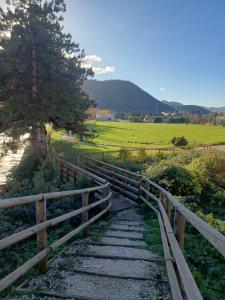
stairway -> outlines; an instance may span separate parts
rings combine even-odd
[[[157,300],[164,299],[171,299],[167,277],[164,259],[157,254],[149,251],[147,245],[144,240],[144,236],[147,226],[143,218],[139,213],[135,205],[127,201],[127,208],[120,210],[116,203],[116,198],[115,194],[111,201],[114,202],[113,212],[108,220],[108,226],[103,231],[100,226],[96,226],[88,237],[75,242],[67,249],[50,262],[50,267],[48,272],[44,275],[39,275],[33,278],[20,289],[22,295],[9,298],[11,300],[31,300],[59,299],[120,300],[124,299],[131,300],[152,299]],[[126,203],[126,198],[121,202]]]
[[[7,182],[8,177],[11,173],[20,163],[22,158],[27,154],[25,151],[28,145],[27,136],[25,135],[26,136],[20,138],[22,142],[20,148],[14,151],[12,150],[8,150],[4,156],[0,157],[0,191],[4,188]],[[2,149],[4,141],[4,139],[2,135],[0,135],[0,150]]]

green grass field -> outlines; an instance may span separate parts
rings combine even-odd
[[[175,136],[185,136],[189,142],[190,145],[207,144],[225,144],[225,127],[219,126],[196,125],[190,124],[191,125],[181,124],[165,124],[143,123],[114,122],[113,122],[97,122],[92,124],[88,124],[89,129],[97,136],[88,140],[96,144],[115,145],[127,147],[143,147],[148,148],[157,146],[164,147],[171,146],[171,139]]]
[[[62,154],[66,159],[73,160],[76,153],[85,152],[96,152],[100,153],[105,152],[118,151],[120,147],[139,148],[143,148],[170,147],[172,146],[171,141],[172,137],[184,135],[189,141],[189,145],[210,144],[225,144],[225,127],[219,126],[194,125],[176,124],[164,124],[142,123],[112,122],[88,122],[87,125],[89,132],[92,132],[93,137],[87,139],[82,143],[75,137],[69,141],[64,138],[65,132],[62,131],[54,132],[52,136],[52,144],[57,153]]]

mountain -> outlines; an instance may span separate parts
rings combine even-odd
[[[225,106],[223,107],[209,107],[208,109],[212,112],[216,112],[220,113],[221,112],[225,113]]]
[[[181,103],[172,101],[168,101],[164,100],[162,102],[170,106],[176,110],[190,113],[194,112],[195,113],[199,113],[203,115],[206,115],[211,113],[210,109],[196,105],[185,105]]]
[[[97,108],[107,108],[113,111],[121,112],[138,113],[152,113],[169,112],[173,112],[175,109],[167,105],[158,100],[131,82],[122,80],[107,80],[103,81],[91,80],[86,80],[84,83],[83,90],[91,97],[97,99]]]

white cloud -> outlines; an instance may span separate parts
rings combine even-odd
[[[96,76],[97,75],[109,73],[115,72],[115,66],[106,66],[104,67],[92,67],[93,70]]]
[[[100,57],[96,55],[88,55],[83,58],[82,59],[82,64],[81,64],[83,68],[92,68],[92,69],[96,76],[97,75],[109,73],[111,73],[115,71],[115,66],[108,66],[108,65],[100,67],[95,65],[97,63],[102,61],[101,57]]]
[[[82,60],[84,62],[90,62],[88,63],[95,62],[100,62],[102,60],[101,57],[100,57],[96,55],[89,55],[85,56]]]
[[[160,89],[161,94],[162,93],[166,92],[166,88],[162,87]]]

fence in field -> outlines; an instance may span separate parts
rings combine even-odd
[[[95,151],[84,151],[85,155],[86,156],[100,160],[107,160],[107,158],[114,158],[112,159],[120,158],[124,158],[122,157],[127,155],[126,154],[130,155],[130,157],[135,158],[144,158],[143,155],[147,157],[148,155],[153,154],[159,154],[157,155],[164,154],[173,154],[178,153],[183,150],[192,150],[197,149],[209,151],[213,150],[212,145],[207,144],[193,145],[182,147],[154,147],[150,148],[146,147],[139,148],[125,147],[109,145],[95,145],[94,143],[94,146],[102,148],[103,146],[106,147],[112,147],[119,148],[115,150]],[[122,151],[127,152],[125,153]]]
[[[45,272],[48,267],[48,254],[53,251],[76,235],[109,211],[110,206],[109,199],[111,195],[110,189],[114,190],[134,201],[138,202],[142,201],[150,208],[154,211],[158,219],[168,276],[173,299],[179,300],[180,299],[198,300],[203,299],[183,254],[183,250],[185,233],[185,224],[188,222],[225,258],[225,236],[210,226],[204,221],[177,201],[170,193],[152,181],[137,174],[102,161],[82,157],[83,164],[86,169],[82,169],[61,159],[57,159],[62,178],[66,181],[69,180],[75,180],[80,176],[86,176],[92,179],[94,186],[86,189],[48,193],[23,197],[0,200],[0,209],[9,208],[21,205],[28,205],[32,203],[36,203],[36,225],[19,232],[6,237],[0,241],[0,250],[7,248],[34,235],[37,235],[37,245],[38,253],[22,265],[0,281],[0,292],[5,289],[33,267],[38,264],[41,272]],[[82,207],[52,219],[47,220],[46,211],[46,203],[62,197],[80,195],[82,198]],[[49,245],[47,239],[47,229],[82,213],[82,224],[53,243]],[[102,210],[90,218],[88,213],[93,207],[101,206]],[[89,205],[89,193],[98,193],[98,199]]]

